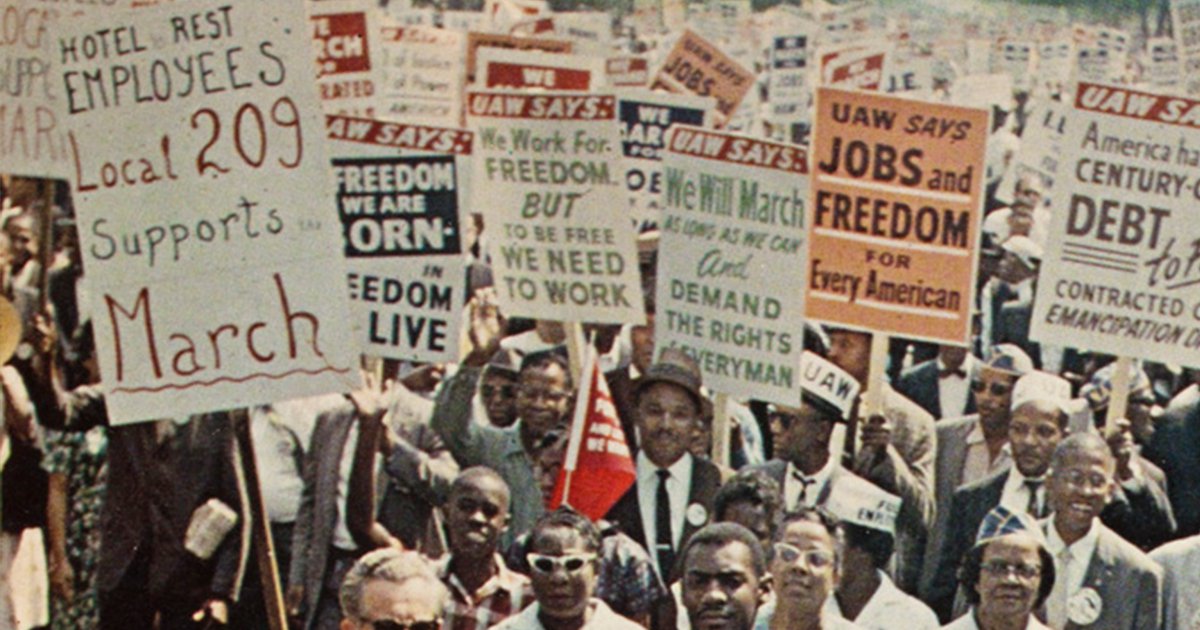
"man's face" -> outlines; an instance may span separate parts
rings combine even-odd
[[[1014,212],[1020,211],[1031,216],[1033,212],[1040,204],[1042,195],[1040,191],[1027,180],[1019,180],[1015,188],[1014,200],[1012,208]]]
[[[1002,256],[996,274],[998,278],[1011,285],[1018,284],[1026,279],[1036,275],[1036,272],[1021,261],[1022,260],[1010,251],[1005,251]]]
[[[1010,409],[1012,392],[1017,376],[988,367],[984,367],[980,370],[976,380],[972,382],[972,389],[975,395],[976,405],[981,421],[990,429],[1006,429],[1011,415]]]
[[[481,379],[480,392],[489,421],[495,426],[504,427],[510,426],[517,418],[516,395],[516,381],[515,377],[493,370],[488,370]]]
[[[517,411],[522,421],[526,423],[537,433],[545,433],[559,426],[569,412],[572,399],[568,375],[563,367],[556,363],[549,363],[538,367],[529,367],[520,373],[516,399]]]
[[[534,455],[535,467],[543,499],[548,502],[553,495],[562,466],[568,441],[566,434],[561,434],[551,442],[542,446]]]
[[[9,261],[15,267],[21,267],[36,254],[36,249],[32,221],[25,217],[11,219],[7,227],[7,235],[9,246]]]
[[[487,477],[475,477],[455,487],[448,499],[445,509],[451,550],[454,555],[469,558],[489,558],[496,550],[499,537],[507,525],[509,509],[509,492],[498,480]]]
[[[809,521],[794,521],[787,524],[780,541],[776,543],[771,567],[778,598],[784,598],[795,603],[799,610],[818,615],[826,600],[836,587],[839,577],[835,553],[835,541],[822,524]]]
[[[584,542],[575,530],[564,527],[554,527],[543,531],[535,536],[530,547],[531,553],[563,560],[552,564],[549,571],[540,570],[538,561],[532,562],[530,576],[532,587],[543,615],[556,619],[574,619],[584,614],[595,588],[596,576],[596,563],[595,554],[587,550]]]
[[[1024,403],[1013,412],[1009,428],[1009,435],[1014,463],[1023,476],[1035,478],[1044,475],[1048,468],[1053,451],[1065,436],[1064,430],[1057,424],[1060,412],[1055,404],[1045,401],[1032,400]]]
[[[748,630],[752,627],[758,607],[766,597],[766,585],[754,571],[752,551],[744,544],[736,541],[719,546],[712,545],[698,546],[691,549],[686,560],[682,581],[682,597],[692,628],[699,630]]]
[[[1098,444],[1097,447],[1071,450],[1063,455],[1056,468],[1050,472],[1047,485],[1047,498],[1053,510],[1056,525],[1065,530],[1086,532],[1111,498],[1114,490],[1113,473],[1113,460]]]
[[[1001,537],[989,543],[984,551],[977,591],[980,597],[979,609],[982,613],[1007,619],[1025,619],[1032,612],[1040,583],[1041,562],[1036,541],[1025,533]]]
[[[967,356],[967,348],[961,346],[941,345],[938,350],[938,355],[941,361],[950,368],[956,369],[962,366]]]
[[[827,441],[833,425],[812,405],[803,401],[800,407],[778,406],[776,412],[770,416],[769,427],[772,434],[775,456],[786,461],[795,462],[805,455],[816,449],[827,449]]]
[[[341,624],[341,630],[374,630],[377,623],[390,621],[400,624],[412,624],[424,622],[440,622],[439,599],[435,584],[419,579],[411,579],[401,583],[397,583],[380,579],[370,579],[363,585],[362,604],[363,618],[358,620],[344,619]]]
[[[1143,445],[1147,444],[1152,440],[1156,430],[1155,419],[1151,413],[1155,402],[1152,391],[1149,386],[1129,393],[1126,414],[1131,426],[1131,430],[1134,441]]]
[[[830,344],[828,358],[831,362],[852,375],[861,383],[865,383],[869,372],[869,366],[871,338],[869,334],[855,331],[837,330],[829,334]]]
[[[642,450],[650,461],[660,467],[668,467],[682,457],[692,443],[694,430],[699,421],[699,412],[694,401],[684,388],[670,383],[658,382],[649,385],[642,391],[637,403],[637,425]]]
[[[639,371],[645,372],[653,362],[654,354],[654,314],[647,314],[647,324],[635,326],[631,329],[632,363]]]

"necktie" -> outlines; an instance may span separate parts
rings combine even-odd
[[[1026,479],[1024,483],[1030,495],[1026,510],[1029,515],[1039,519],[1045,516],[1043,509],[1039,509],[1038,492],[1044,481],[1036,479]]]
[[[1052,628],[1064,628],[1068,620],[1068,609],[1069,589],[1068,585],[1071,559],[1069,549],[1065,548],[1055,556],[1056,562],[1056,573],[1054,586],[1047,602],[1047,624]]]
[[[946,368],[938,371],[938,376],[940,380],[952,376],[956,376],[962,379],[966,379],[967,375],[966,371],[960,368],[954,369]]]
[[[804,475],[797,470],[792,471],[793,478],[801,484],[801,489],[799,494],[795,503],[790,509],[794,510],[800,507],[808,505],[808,501],[807,492],[810,486],[814,485],[818,481],[814,478],[811,478]]]
[[[675,555],[673,549],[673,542],[670,498],[667,489],[667,482],[670,477],[670,471],[660,468],[657,472],[659,479],[655,501],[656,505],[655,514],[656,550],[661,577],[666,581],[674,564]]]

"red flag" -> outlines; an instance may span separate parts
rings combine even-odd
[[[564,503],[570,505],[594,521],[601,519],[633,484],[636,478],[636,469],[606,380],[599,370],[594,350],[589,347],[571,432],[566,458],[558,478],[550,505],[551,510]]]

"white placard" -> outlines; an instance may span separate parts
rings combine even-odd
[[[0,103],[0,173],[63,179],[70,173],[70,162],[64,127],[58,112],[62,95],[55,67],[57,63],[54,34],[57,30],[59,10],[39,2],[4,0],[0,5],[0,94],[4,95]]]
[[[663,161],[664,183],[655,330],[656,347],[679,347],[698,360],[706,385],[713,390],[791,406],[798,404],[807,253],[806,214],[808,192],[807,155],[801,147],[680,126],[673,130]]]
[[[362,116],[378,116],[381,108],[379,102],[382,73],[380,68],[383,56],[378,11],[373,0],[309,0],[308,4],[319,94],[326,113]]]
[[[75,174],[73,190],[110,418],[117,423],[231,408],[357,387],[339,234],[331,213],[333,197],[316,89],[312,79],[310,28],[300,0],[276,0],[247,5],[198,0],[65,23],[55,42],[63,61],[56,79],[65,87],[60,120],[67,124]]]
[[[644,318],[633,227],[624,202],[616,97],[611,94],[529,93],[482,91],[467,94],[467,117],[476,138],[472,207],[483,213],[500,305],[506,315],[552,320],[609,323],[641,323]]]
[[[453,126],[460,123],[462,112],[462,88],[465,78],[465,34],[456,31],[424,27],[403,26],[393,23],[383,25],[381,41],[382,54],[380,118],[418,125]]]

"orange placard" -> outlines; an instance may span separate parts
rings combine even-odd
[[[811,190],[807,317],[841,325],[939,342],[963,344],[969,339],[982,208],[985,149],[990,117],[986,111],[829,88],[818,88],[815,138],[810,156]]]
[[[685,30],[666,58],[653,81],[651,89],[716,98],[715,122],[718,128],[723,127],[734,114],[738,106],[754,84],[755,75],[724,53],[716,46],[690,30]]]

